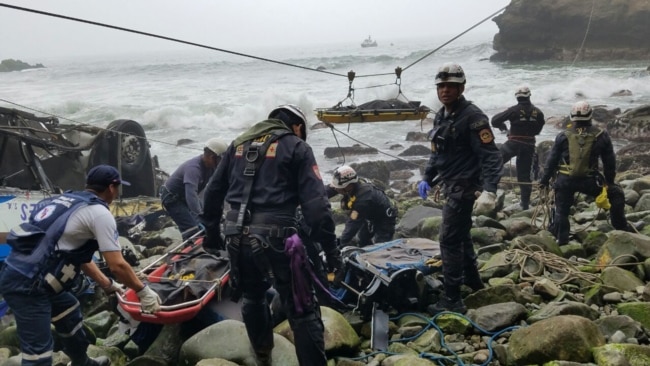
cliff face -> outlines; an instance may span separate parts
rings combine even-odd
[[[592,13],[592,0],[512,0],[504,12],[493,19],[499,28],[499,32],[494,37],[493,47],[497,52],[491,59],[497,61],[526,61],[549,60],[572,61],[580,51],[578,60],[650,60],[650,0],[595,0]],[[580,48],[586,32],[584,47]]]

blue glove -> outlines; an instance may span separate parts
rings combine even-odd
[[[418,190],[419,194],[422,199],[426,199],[431,188],[427,181],[423,181],[425,180],[418,182]]]

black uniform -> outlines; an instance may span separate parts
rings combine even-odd
[[[611,139],[607,131],[593,126],[590,121],[575,122],[568,130],[557,135],[553,146],[548,157],[540,184],[544,186],[548,185],[551,178],[558,172],[554,186],[555,192],[555,204],[556,208],[553,224],[549,229],[555,236],[560,245],[567,244],[569,240],[570,225],[568,217],[573,203],[575,193],[580,192],[593,197],[598,196],[602,191],[603,185],[607,185],[607,193],[611,206],[611,224],[618,230],[630,230],[624,213],[625,199],[623,189],[615,183],[616,169],[616,159]],[[583,156],[588,160],[584,162],[586,169],[579,169],[580,161],[578,152],[572,157],[570,153],[570,141],[572,134],[577,135],[576,141],[584,142],[593,139],[591,147],[585,146]],[[598,172],[598,162],[599,158],[603,164],[603,175]],[[581,146],[575,146],[578,151]]]
[[[379,243],[391,241],[395,232],[395,227],[398,210],[396,206],[384,192],[372,184],[365,182],[352,183],[354,187],[353,191],[348,195],[345,194],[341,204],[343,209],[350,211],[349,217],[346,223],[345,228],[340,238],[340,246],[348,246],[358,232],[360,248],[375,243]],[[327,190],[328,197],[332,197],[339,193],[332,187],[328,185]]]
[[[431,184],[434,177],[439,176],[444,184],[447,201],[443,209],[443,222],[440,234],[440,241],[446,296],[453,300],[460,299],[460,286],[464,283],[475,289],[483,287],[477,268],[476,256],[470,234],[473,204],[476,199],[475,192],[482,190],[496,192],[502,169],[501,155],[494,141],[494,136],[490,127],[488,117],[476,106],[461,96],[450,109],[454,112],[447,115],[444,107],[439,110],[434,119],[434,128],[429,133],[432,152],[425,170],[424,180]]]
[[[497,128],[503,131],[507,130],[506,121],[510,121],[510,129],[508,135],[508,140],[501,147],[502,160],[505,165],[511,158],[516,157],[517,180],[525,184],[520,184],[521,200],[521,205],[523,209],[528,209],[532,190],[531,179],[531,169],[535,152],[535,136],[540,133],[545,123],[544,115],[541,110],[533,105],[528,97],[518,97],[518,104],[509,108],[505,111],[497,114],[491,120],[492,127]]]
[[[231,282],[243,296],[242,313],[249,337],[255,351],[261,356],[270,354],[273,347],[273,323],[265,294],[272,284],[278,292],[295,336],[296,351],[300,365],[325,365],[327,360],[324,351],[323,326],[318,305],[312,292],[309,305],[300,314],[296,309],[292,287],[292,272],[289,259],[284,250],[284,239],[297,232],[296,209],[300,204],[307,225],[311,228],[311,239],[320,243],[326,251],[336,245],[336,239],[331,209],[311,147],[290,131],[282,121],[272,119],[258,123],[234,141],[229,147],[205,191],[203,220],[208,230],[208,247],[219,241],[220,230],[218,224],[222,214],[224,200],[230,204],[231,210],[227,212],[224,230],[226,245],[231,258]],[[254,159],[251,146],[255,142],[262,142],[274,137],[280,137],[269,145],[265,153],[261,155],[262,164],[255,168],[254,179],[250,192],[249,200],[241,228],[237,228],[240,207],[245,198],[245,191],[251,167],[246,161]],[[305,280],[310,281],[309,275],[304,273]]]

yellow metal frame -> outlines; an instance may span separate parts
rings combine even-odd
[[[430,111],[429,109],[421,110],[407,109],[395,110],[397,109],[381,110],[340,110],[342,111],[327,109],[315,109],[318,120],[329,123],[352,123],[375,122],[401,121],[410,120],[421,120],[425,118]]]

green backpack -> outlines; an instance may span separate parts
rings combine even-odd
[[[597,127],[589,126],[569,129],[564,132],[567,137],[569,148],[569,164],[564,164],[560,166],[560,173],[566,174],[572,177],[587,177],[595,168],[590,166],[590,158],[593,145],[597,138],[603,131]]]

